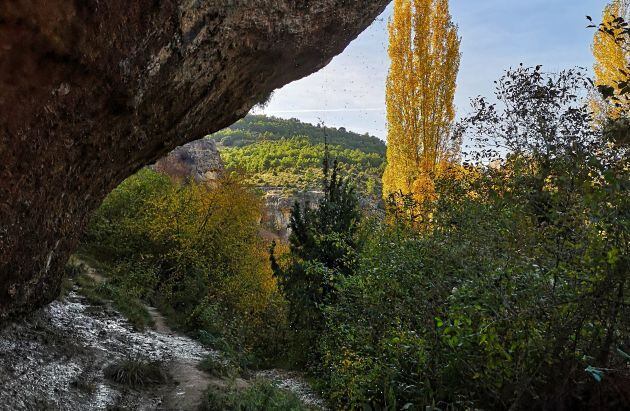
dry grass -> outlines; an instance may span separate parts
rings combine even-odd
[[[107,379],[116,383],[130,387],[142,387],[150,385],[154,385],[165,384],[171,379],[163,364],[158,362],[150,362],[142,360],[132,359],[128,359],[110,365],[104,369],[104,374]]]

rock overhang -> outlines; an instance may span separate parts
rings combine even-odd
[[[166,0],[111,1],[17,0],[0,4],[0,321],[28,312],[56,297],[67,257],[74,249],[90,215],[108,192],[133,172],[168,153],[173,148],[230,125],[277,88],[322,68],[383,11],[389,0]]]

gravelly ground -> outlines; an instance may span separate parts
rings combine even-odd
[[[175,333],[163,324],[163,320],[155,310],[150,311],[162,325],[155,330],[137,332],[122,315],[108,305],[92,306],[75,290],[65,297],[32,314],[23,320],[0,330],[0,410],[88,410],[188,410],[196,409],[211,378],[195,368],[197,364],[208,355],[220,357],[220,353],[209,350],[193,339]],[[131,389],[114,384],[104,378],[103,370],[107,365],[128,358],[162,362],[171,372],[175,381],[165,385],[139,390]],[[267,370],[256,373],[255,377],[269,380],[276,385],[294,392],[304,403],[314,408],[324,409],[324,404],[299,374],[278,370]]]
[[[177,363],[195,364],[213,353],[194,340],[183,336],[152,331],[138,332],[117,312],[107,305],[95,307],[88,304],[83,297],[72,291],[64,300],[56,301],[25,319],[0,331],[0,409],[17,410],[49,409],[54,410],[103,410],[117,407],[136,410],[161,410],[164,399],[178,388],[174,384],[142,390],[133,390],[113,384],[104,379],[103,370],[107,365],[121,359],[129,358],[163,362],[166,368]]]

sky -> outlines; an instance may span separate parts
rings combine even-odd
[[[450,5],[453,22],[459,26],[462,57],[455,100],[458,116],[464,115],[469,111],[470,99],[479,95],[491,97],[493,93],[493,83],[507,69],[522,63],[528,66],[542,65],[546,71],[555,71],[576,66],[591,68],[593,63],[591,48],[593,30],[587,28],[586,14],[598,21],[607,0],[451,0]],[[387,22],[392,14],[391,4],[380,17],[326,67],[308,77],[291,83],[276,91],[267,106],[251,111],[286,118],[296,118],[309,123],[319,123],[386,138],[385,81],[389,65],[387,50],[388,39]]]

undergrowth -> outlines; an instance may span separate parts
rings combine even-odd
[[[261,411],[299,411],[308,410],[295,395],[288,391],[274,386],[273,384],[263,380],[256,380],[253,384],[246,388],[238,388],[234,386],[223,388],[212,386],[208,389],[206,400],[201,409],[208,410]]]
[[[232,361],[228,359],[228,360],[209,355],[203,361],[198,364],[198,368],[214,377],[221,378],[235,378],[240,376],[243,372],[241,368]]]
[[[62,288],[62,295],[66,295],[74,286],[78,286],[80,293],[85,296],[90,304],[97,306],[101,306],[111,302],[114,308],[120,312],[131,324],[136,330],[143,330],[149,327],[152,327],[154,322],[146,308],[145,304],[139,299],[132,295],[125,289],[110,283],[105,280],[101,282],[95,280],[87,275],[84,264],[78,264],[74,262],[68,265]],[[101,270],[105,271],[104,266],[100,265]]]

